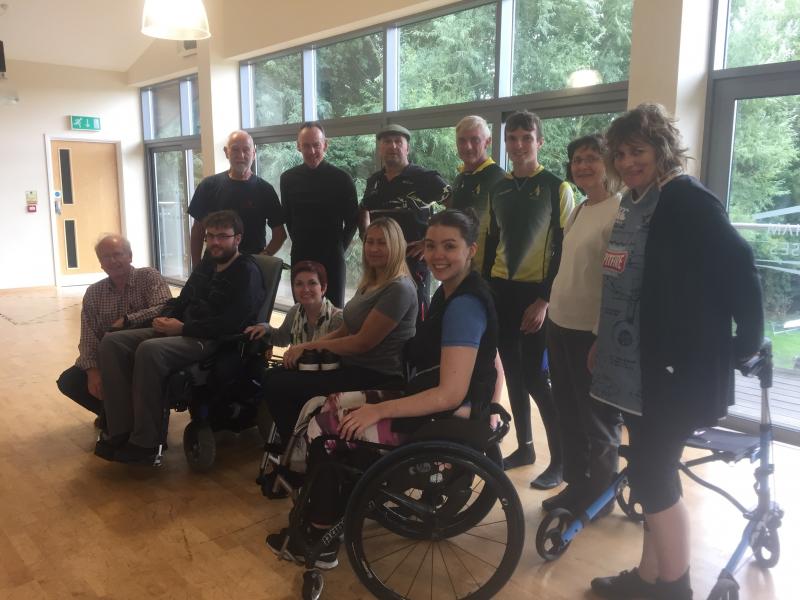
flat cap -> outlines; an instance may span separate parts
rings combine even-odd
[[[391,134],[400,135],[404,136],[410,142],[411,135],[410,131],[404,127],[400,125],[395,123],[391,123],[381,128],[376,135],[376,139],[380,140],[382,136]]]

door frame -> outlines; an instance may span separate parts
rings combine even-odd
[[[50,219],[52,260],[53,274],[56,287],[86,285],[96,282],[106,276],[102,271],[89,274],[63,275],[60,271],[61,250],[58,238],[58,230],[57,215],[55,210],[53,165],[51,144],[58,141],[114,144],[117,166],[117,173],[119,208],[121,234],[127,238],[127,231],[122,163],[121,140],[100,139],[83,135],[52,135],[44,133],[43,136],[47,176],[47,202]]]

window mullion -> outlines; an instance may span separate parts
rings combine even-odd
[[[390,26],[386,28],[385,48],[385,66],[384,70],[385,76],[385,95],[384,104],[386,112],[397,111],[399,106],[399,28],[395,26]]]
[[[249,129],[255,126],[253,87],[253,65],[249,63],[245,63],[240,66],[240,88],[241,110],[241,121],[243,129]]]
[[[313,121],[317,120],[316,67],[316,50],[312,48],[303,49],[302,56],[302,80],[303,92],[302,96],[303,108],[303,119],[306,121]]]
[[[514,24],[515,0],[498,0],[497,7],[496,21],[497,31],[496,35],[495,98],[501,98],[512,96],[513,47],[514,43]]]

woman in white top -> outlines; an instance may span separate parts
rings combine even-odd
[[[593,134],[576,139],[568,145],[567,179],[573,182],[587,197],[574,209],[566,224],[559,271],[553,285],[548,312],[547,342],[552,389],[559,416],[563,450],[563,477],[568,486],[558,494],[543,501],[544,509],[566,508],[579,515],[611,483],[618,466],[618,453],[621,419],[620,412],[589,397],[591,374],[587,368],[587,356],[596,336],[593,332],[598,321],[602,288],[602,261],[620,204],[620,194],[615,192],[616,186],[609,182],[604,164],[605,140],[600,134]]]

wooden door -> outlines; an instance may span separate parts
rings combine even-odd
[[[60,283],[74,284],[87,283],[97,279],[98,274],[102,274],[94,249],[96,243],[102,233],[121,233],[117,148],[115,143],[71,141],[56,140],[51,142],[51,155],[57,232],[54,238],[57,243],[55,257]]]

